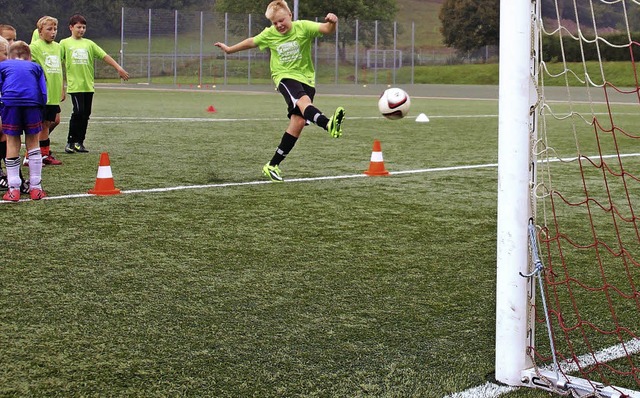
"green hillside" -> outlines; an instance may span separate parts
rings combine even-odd
[[[438,17],[440,9],[444,0],[397,0],[399,10],[396,19],[400,24],[410,26],[413,21],[415,24],[415,34],[416,46],[423,49],[439,48],[444,47],[442,36],[440,32],[441,23]],[[407,30],[401,34],[401,40],[410,40],[411,31]]]

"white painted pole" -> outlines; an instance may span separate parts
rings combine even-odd
[[[511,385],[522,385],[520,372],[533,366],[526,352],[530,337],[528,289],[531,283],[519,273],[528,274],[528,222],[530,215],[529,184],[530,180],[529,121],[531,72],[530,65],[532,35],[531,22],[532,0],[500,0],[500,46],[499,91],[498,192],[496,319],[496,380]]]

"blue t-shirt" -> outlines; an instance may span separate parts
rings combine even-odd
[[[37,106],[44,107],[47,102],[47,93],[46,82],[44,72],[41,66],[31,61],[13,59],[10,59],[0,62],[0,94],[2,103],[6,106]]]

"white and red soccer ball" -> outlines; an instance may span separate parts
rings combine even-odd
[[[388,88],[381,95],[378,102],[378,107],[381,114],[388,119],[395,120],[405,117],[409,111],[411,103],[409,95],[403,90],[399,88]]]

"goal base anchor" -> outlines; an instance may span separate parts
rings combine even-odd
[[[610,386],[605,386],[599,383],[591,382],[585,379],[563,375],[551,370],[537,369],[529,369],[522,372],[522,386],[541,389],[555,393],[565,394],[570,391],[577,397],[591,397],[595,396],[609,398],[640,398],[640,393],[620,387]]]

